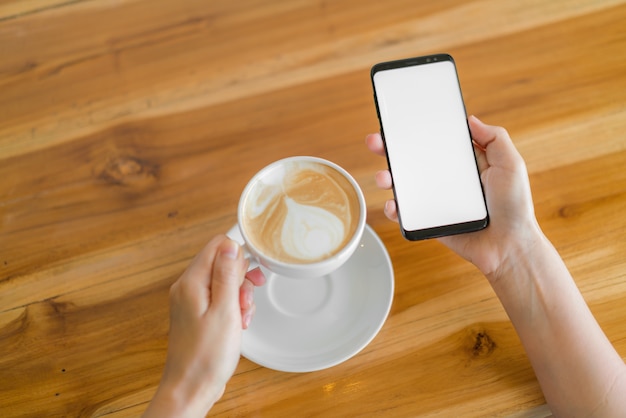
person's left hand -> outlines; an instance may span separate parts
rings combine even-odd
[[[170,326],[168,350],[164,373],[158,389],[144,416],[190,416],[204,416],[215,402],[222,396],[227,382],[233,374],[239,360],[242,330],[248,326],[255,309],[252,294],[254,287],[264,284],[265,278],[258,268],[247,273],[248,264],[238,244],[224,236],[218,236],[211,241],[194,259],[188,268],[170,289]]]

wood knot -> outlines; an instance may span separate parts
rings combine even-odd
[[[573,206],[563,206],[558,210],[559,217],[564,218],[569,218],[573,217],[577,215],[577,211],[575,207]]]
[[[486,332],[482,331],[477,333],[476,332],[475,341],[471,351],[474,357],[483,357],[488,356],[493,353],[496,347],[496,344]]]
[[[99,178],[111,184],[134,187],[141,187],[152,183],[156,180],[158,173],[158,166],[132,156],[118,156],[107,161],[104,167],[100,173]]]

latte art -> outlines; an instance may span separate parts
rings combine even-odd
[[[246,197],[243,226],[252,244],[266,255],[274,259],[289,263],[310,263],[320,261],[335,254],[343,248],[354,234],[359,220],[359,205],[358,196],[350,182],[340,173],[330,166],[315,162],[292,161],[285,163],[258,180]]]
[[[318,259],[330,254],[340,246],[345,236],[344,226],[341,220],[334,214],[322,208],[297,203],[290,198],[285,198],[287,213],[282,227],[281,242],[286,253],[296,258],[313,260]]]

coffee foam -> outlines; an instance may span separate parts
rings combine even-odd
[[[308,263],[320,261],[337,253],[346,245],[356,230],[359,219],[359,201],[358,196],[351,183],[343,175],[333,168],[320,163],[305,161],[290,161],[280,165],[257,181],[246,197],[243,221],[243,226],[253,246],[271,258],[290,263]]]

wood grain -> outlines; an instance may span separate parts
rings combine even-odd
[[[386,245],[394,265],[396,289],[391,314],[377,338],[357,356],[331,369],[305,374],[278,373],[242,359],[221,401],[213,409],[211,416],[465,416],[545,416],[550,414],[519,340],[495,296],[477,270],[436,242],[404,242],[396,225],[386,220],[381,210],[390,193],[376,189],[372,174],[386,166],[384,160],[369,154],[362,143],[365,135],[378,129],[368,70],[377,61],[448,51],[456,59],[468,111],[507,128],[528,164],[538,220],[565,260],[596,317],[620,354],[626,357],[626,135],[626,2],[614,0],[438,1],[273,1],[72,0],[0,1],[0,399],[0,417],[69,416],[138,417],[153,394],[163,366],[167,344],[169,286],[206,241],[234,225],[236,205],[243,186],[258,169],[279,158],[302,154],[321,156],[344,166],[362,186],[368,203],[368,221]]]

